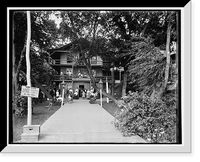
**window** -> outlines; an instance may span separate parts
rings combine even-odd
[[[77,77],[80,78],[88,78],[89,77],[85,68],[81,68],[77,70],[76,73]]]
[[[68,76],[72,76],[72,68],[66,68],[66,73]]]
[[[91,60],[91,64],[97,64],[97,56],[93,56]]]
[[[92,73],[95,78],[96,76],[96,70],[92,70]]]
[[[67,58],[67,63],[72,63],[73,62],[73,58],[69,56]]]

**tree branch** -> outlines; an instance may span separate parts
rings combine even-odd
[[[75,26],[74,22],[72,18],[72,14],[71,13],[67,13],[69,19],[72,27],[73,32],[78,39],[80,38],[76,29]]]
[[[98,24],[97,21],[98,23],[98,18],[99,14],[97,13],[95,17],[93,28],[92,40],[90,44],[89,51],[89,55],[92,55],[92,48],[95,40],[96,34],[96,32]]]

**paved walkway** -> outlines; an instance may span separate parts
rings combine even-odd
[[[89,104],[88,100],[74,100],[74,103],[67,103],[63,106],[50,117],[41,127],[39,142],[46,143],[44,142],[53,143],[82,143],[144,143],[144,140],[138,136],[128,137],[123,137],[121,133],[114,127],[113,123],[114,117],[110,115],[107,111],[102,108],[97,104]]]

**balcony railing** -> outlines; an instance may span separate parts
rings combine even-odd
[[[53,59],[52,58],[49,62],[49,64],[54,65],[59,65],[68,64],[72,65],[73,63],[73,61],[69,60]]]
[[[70,65],[74,64],[74,62],[70,60],[66,60],[56,59],[51,59],[49,62],[49,64],[54,65]],[[103,61],[95,61],[91,60],[91,65],[103,65]],[[84,63],[82,62],[80,62],[79,65],[84,65]]]
[[[72,80],[72,76],[66,75],[54,75],[54,80],[60,81],[65,80],[65,81],[68,80]]]
[[[54,81],[64,81],[62,80],[66,81],[79,80],[90,80],[90,77],[88,76],[78,77],[80,76],[74,75],[70,75],[72,76],[66,75],[54,75]],[[108,80],[110,80],[113,78],[110,76],[99,76],[95,76],[96,81],[99,81],[101,78],[103,82],[106,82],[106,77],[107,77]]]

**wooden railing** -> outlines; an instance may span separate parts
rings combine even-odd
[[[54,80],[60,81],[65,80],[65,81],[68,80],[72,80],[72,76],[66,75],[54,75]]]
[[[67,64],[72,65],[73,63],[73,61],[67,60],[55,59],[51,59],[49,62],[49,64],[54,65],[59,65],[62,64],[60,65]]]
[[[73,80],[81,79],[79,80],[83,79],[81,80],[87,79],[87,80],[91,78],[89,76],[85,77],[79,77],[76,75],[70,75],[72,76],[66,75],[54,75],[54,81],[60,81],[64,80],[65,81],[69,81],[75,79]],[[107,77],[108,80],[111,80],[113,78],[110,76],[99,76],[95,76],[96,81],[99,81],[101,78],[104,83],[106,81],[106,77]]]
[[[74,62],[70,60],[66,60],[56,59],[51,59],[49,62],[50,65],[70,65],[74,64]],[[91,61],[91,65],[103,65],[103,61]],[[82,62],[80,62],[79,65],[84,65],[84,63]]]

